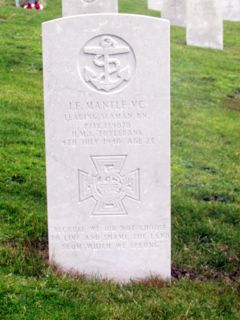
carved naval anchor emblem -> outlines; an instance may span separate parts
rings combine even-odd
[[[97,174],[90,174],[78,169],[79,189],[79,198],[80,202],[92,197],[96,202],[92,215],[126,215],[127,213],[123,203],[124,198],[127,197],[136,200],[140,200],[140,172],[138,168],[125,175],[120,174],[127,157],[126,155],[119,155],[115,156],[92,156],[91,159],[95,167]]]
[[[125,41],[117,37],[108,35],[96,37],[98,41],[91,41],[86,44],[83,49],[83,53],[89,55],[94,56],[91,60],[92,66],[85,66],[83,72],[83,77],[85,81],[96,89],[100,91],[109,92],[117,88],[121,87],[124,83],[128,82],[132,74],[131,67],[128,60],[122,56],[131,55],[130,60],[134,59],[132,51]]]

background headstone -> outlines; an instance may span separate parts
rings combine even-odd
[[[163,20],[141,16],[105,14],[77,16],[43,23],[43,41],[46,143],[48,206],[50,260],[64,270],[73,271],[124,281],[158,275],[165,279],[170,277],[170,116],[170,36],[169,23]]]
[[[154,10],[161,11],[162,7],[163,0],[148,0],[148,9]]]
[[[225,20],[234,21],[240,21],[240,0],[223,0],[224,4],[224,7],[223,16]]]
[[[223,49],[223,28],[222,5],[222,0],[189,0],[187,3],[187,44],[202,47],[221,49]]]
[[[186,0],[163,0],[163,2],[161,12],[161,17],[165,19],[169,20],[172,25],[181,26],[185,26],[186,24]]]
[[[118,11],[118,0],[62,0],[62,10],[63,16],[71,16],[80,14],[95,13],[117,13]]]

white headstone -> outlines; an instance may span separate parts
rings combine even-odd
[[[159,11],[161,11],[162,7],[163,0],[148,0],[148,9]]]
[[[118,0],[62,0],[62,10],[63,16],[71,16],[80,14],[95,13],[117,13],[118,11]]]
[[[15,0],[16,6],[16,7],[20,7],[20,0]]]
[[[240,0],[224,0],[224,10],[223,15],[225,20],[236,21],[240,21]]]
[[[222,0],[189,0],[187,3],[187,44],[190,45],[202,47],[219,49],[223,49],[223,29],[222,6]]]
[[[99,14],[76,16],[43,23],[43,41],[47,178],[50,261],[64,269],[124,281],[157,275],[165,279],[170,277],[170,94],[169,65],[170,55],[169,23],[161,19],[130,15]]]
[[[165,19],[168,19],[172,25],[181,26],[185,26],[186,24],[186,1],[188,0],[163,0],[162,8],[161,13],[161,17]]]

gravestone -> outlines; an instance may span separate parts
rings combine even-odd
[[[157,275],[165,279],[170,277],[170,88],[169,73],[170,48],[169,22],[161,19],[131,15],[100,14],[76,16],[43,23],[43,42],[46,146],[49,236],[49,251],[50,261],[66,271],[73,271],[123,281]]]
[[[162,7],[162,4],[163,0],[148,0],[148,9],[159,11],[161,11]]]
[[[20,0],[15,0],[16,7],[20,7]]]
[[[187,3],[187,44],[190,45],[202,47],[219,49],[223,49],[223,28],[222,5],[222,0],[189,0]]]
[[[181,26],[185,26],[186,24],[186,1],[188,0],[163,0],[162,8],[161,13],[161,17],[170,21],[171,25]]]
[[[95,13],[111,13],[118,12],[118,0],[62,0],[62,10],[63,16],[71,16],[80,14]]]
[[[234,21],[240,21],[240,0],[224,0],[224,7],[223,16],[225,20]]]

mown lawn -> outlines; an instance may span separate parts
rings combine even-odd
[[[234,320],[240,319],[240,130],[240,23],[225,22],[225,50],[221,51],[185,47],[185,29],[172,27],[172,184],[173,278],[171,286],[154,279],[141,283],[132,283],[124,286],[98,280],[74,279],[59,274],[47,265],[47,224],[45,174],[41,40],[41,22],[61,16],[60,0],[49,0],[47,9],[41,12],[29,12],[13,7],[14,1],[0,0],[0,319],[48,320],[57,319],[107,320],[204,319],[221,319]],[[120,11],[158,16],[157,12],[147,10],[146,0],[120,0]]]

